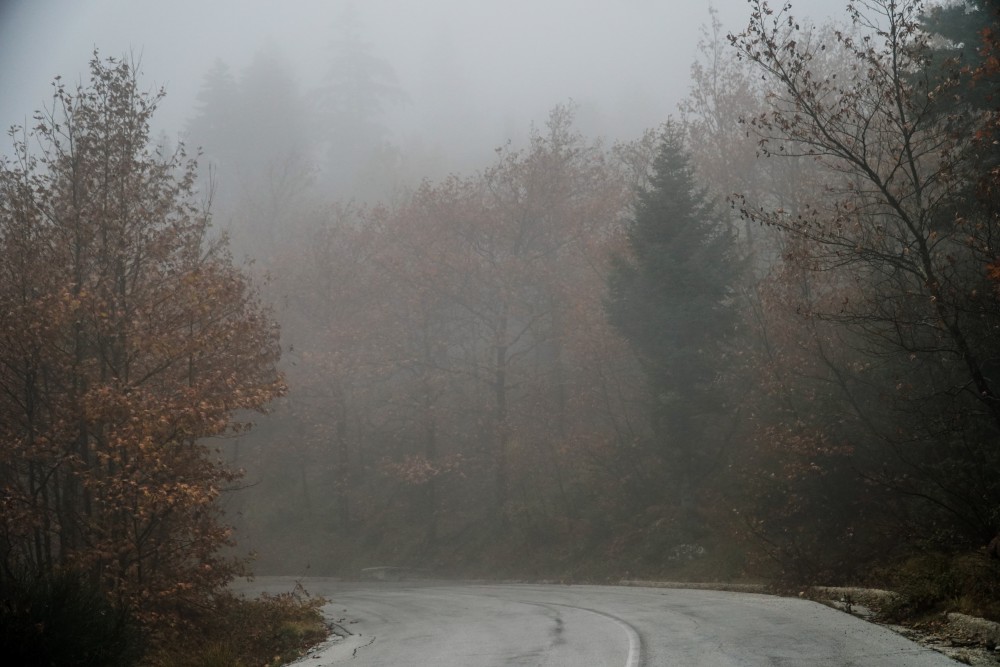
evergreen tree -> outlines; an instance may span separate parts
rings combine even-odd
[[[986,39],[996,31],[1000,15],[1000,0],[966,0],[930,7],[921,15],[920,26],[927,34],[935,36],[939,40],[930,52],[931,63],[927,70],[933,80],[939,83],[949,80],[961,84],[961,93],[957,96],[947,96],[953,100],[958,99],[978,110],[990,110],[998,106],[999,101],[995,96],[996,87],[1000,80],[995,72],[985,73],[983,66],[990,54],[984,49]]]
[[[327,142],[327,184],[336,194],[367,197],[379,193],[366,191],[366,182],[383,176],[395,159],[394,151],[388,142],[390,133],[385,121],[389,111],[407,101],[407,96],[400,87],[392,65],[375,53],[373,46],[363,38],[361,21],[354,6],[349,4],[339,16],[331,44],[331,56],[323,84],[318,92],[321,135]]]
[[[986,117],[1000,108],[1000,98],[996,93],[1000,84],[1000,68],[998,62],[997,37],[1000,32],[1000,0],[964,0],[930,7],[921,14],[919,24],[921,29],[934,38],[929,49],[927,66],[917,75],[928,79],[927,89],[934,92],[929,108],[952,126],[957,134],[976,134],[976,151],[979,161],[978,171],[984,176],[996,173],[1000,160],[1000,146],[976,119]],[[977,178],[969,181],[969,195],[961,200],[961,209],[950,214],[968,217],[975,213],[967,206],[972,203],[986,204],[988,210],[976,212],[990,217],[999,205],[990,179]],[[917,95],[925,95],[925,88],[916,86]]]
[[[648,382],[652,438],[655,457],[666,467],[665,474],[673,486],[674,499],[687,507],[719,453],[721,438],[712,430],[725,406],[717,379],[724,362],[724,347],[735,323],[731,290],[740,267],[735,232],[703,188],[698,187],[681,129],[669,122],[663,127],[648,184],[640,189],[627,232],[631,257],[616,259],[609,277],[609,297],[605,305],[610,321],[629,342],[642,366]]]
[[[287,234],[297,218],[296,207],[313,185],[315,168],[313,116],[297,81],[294,69],[276,48],[265,48],[257,52],[247,67],[236,78],[224,62],[217,60],[206,75],[197,97],[197,113],[188,123],[188,136],[204,155],[209,166],[213,198],[214,222],[229,233],[233,250],[238,256],[250,255],[262,260],[270,257],[280,234]]]
[[[236,80],[229,67],[223,60],[217,59],[206,74],[201,87],[196,97],[197,107],[196,115],[186,124],[189,143],[203,151],[208,162],[215,168],[235,169],[233,164],[242,156],[233,148],[239,144],[238,125],[243,106],[239,97],[239,90]]]

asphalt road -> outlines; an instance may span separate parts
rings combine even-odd
[[[557,667],[613,666],[618,667],[723,667],[734,666],[927,667],[959,664],[890,631],[811,601],[742,593],[631,587],[535,585],[483,585],[440,583],[348,583],[320,578],[300,579],[307,591],[331,600],[324,611],[350,633],[345,639],[331,643],[297,663],[311,667],[335,665],[465,667],[513,665]],[[292,589],[294,579],[262,578],[244,588],[248,591],[284,592]]]

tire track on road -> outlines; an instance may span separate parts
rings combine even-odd
[[[616,616],[595,609],[562,603],[551,602],[543,603],[517,600],[523,604],[550,608],[559,607],[587,612],[605,618],[614,622],[624,631],[628,639],[628,650],[624,667],[640,667],[641,663],[642,645],[641,639],[635,628],[626,621]]]

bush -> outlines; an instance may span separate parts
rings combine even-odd
[[[940,611],[953,611],[1000,620],[1000,563],[989,559],[981,552],[956,554],[929,553],[910,557],[887,574],[893,590],[902,596],[897,608],[889,610],[890,615],[897,617],[910,617]]]
[[[52,577],[0,576],[0,654],[6,664],[26,666],[95,667],[114,667],[134,665],[143,654],[139,630],[125,611],[114,607],[95,586],[91,586],[73,573],[64,573]]]
[[[150,657],[150,662],[159,667],[243,667],[247,665],[285,664],[299,657],[304,649],[325,639],[329,632],[319,608],[326,602],[321,598],[311,598],[299,586],[295,592],[277,595],[263,594],[254,600],[230,594],[219,595],[212,605],[190,620],[201,632],[187,637],[183,646],[164,647],[155,655]]]

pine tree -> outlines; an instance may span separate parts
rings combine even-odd
[[[409,99],[399,85],[392,65],[377,54],[373,46],[363,38],[361,21],[354,6],[349,4],[338,18],[338,25],[331,41],[331,57],[326,71],[324,83],[318,92],[320,135],[327,143],[326,169],[328,185],[337,193],[366,198],[377,194],[366,181],[385,178],[385,173],[396,158],[389,142],[390,131],[386,124],[386,114]]]
[[[665,466],[677,500],[688,505],[717,456],[719,442],[710,435],[711,425],[725,409],[717,379],[724,362],[725,343],[734,326],[732,287],[740,267],[735,234],[715,204],[697,184],[681,128],[669,122],[663,127],[647,187],[640,189],[627,232],[631,256],[615,261],[608,283],[610,294],[605,306],[611,323],[629,342],[641,364],[648,382],[652,439],[655,455]]]
[[[188,141],[193,146],[204,151],[206,158],[203,162],[210,163],[216,168],[223,168],[229,171],[236,171],[236,164],[242,156],[237,148],[240,146],[239,125],[243,104],[235,77],[227,64],[218,58],[206,74],[201,87],[196,97],[196,114],[187,124]]]
[[[943,5],[932,6],[921,15],[920,24],[921,29],[943,41],[930,51],[931,62],[927,70],[931,77],[939,83],[948,80],[961,85],[960,94],[948,96],[951,100],[958,99],[978,110],[991,110],[1000,103],[995,94],[998,81],[995,71],[984,77],[983,66],[990,55],[984,48],[988,37],[995,32],[1000,21],[1000,0],[967,0]]]

